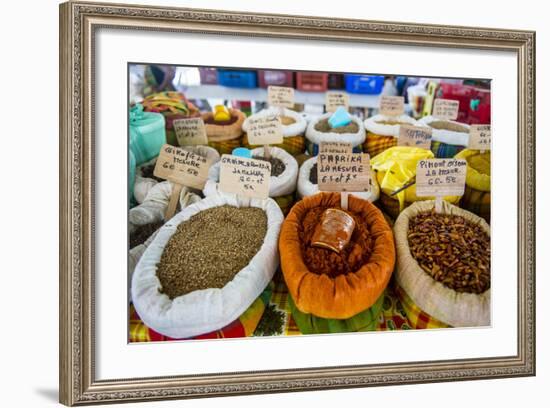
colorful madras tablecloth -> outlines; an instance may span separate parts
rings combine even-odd
[[[220,330],[195,337],[191,339],[203,339],[234,338],[256,336],[293,336],[302,334],[297,327],[290,310],[288,289],[279,270],[271,283],[262,294],[240,318]],[[407,330],[414,327],[406,317],[405,310],[398,295],[396,287],[392,279],[384,294],[383,311],[378,320],[376,331],[397,330]],[[129,342],[152,342],[177,340],[162,335],[147,327],[139,317],[133,306],[129,307]],[[431,328],[429,324],[422,328]]]

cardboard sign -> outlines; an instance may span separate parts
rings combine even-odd
[[[333,154],[329,153],[320,153],[318,156],[318,186],[321,191],[361,192],[367,192],[371,190],[370,159],[368,154],[362,153]]]
[[[459,108],[459,101],[455,100],[443,99],[435,99],[434,104],[432,115],[440,119],[447,120],[456,120],[458,116]]]
[[[248,140],[251,145],[256,145],[279,144],[283,142],[283,137],[282,124],[277,116],[273,115],[274,116],[263,116],[256,118],[249,118],[247,132]]]
[[[268,86],[268,103],[270,106],[292,108],[294,105],[294,89],[289,87],[272,86]]]
[[[341,142],[321,142],[319,146],[319,153],[326,153],[351,154],[353,149],[351,143]]]
[[[471,149],[483,151],[487,150],[491,150],[491,125],[470,125],[469,141],[468,146]]]
[[[202,118],[189,118],[185,119],[173,120],[173,125],[179,145],[181,146],[194,145],[207,145],[208,141],[204,122]]]
[[[404,114],[404,97],[400,96],[391,96],[383,95],[380,99],[380,108],[379,110],[380,114],[390,116],[398,116]]]
[[[408,125],[400,125],[399,132],[398,142],[398,146],[405,146],[416,147],[430,150],[431,146],[432,129],[428,127],[423,127]]]
[[[467,168],[467,162],[463,159],[457,159],[450,158],[446,159],[434,159],[420,160],[417,165],[416,172],[416,195],[420,197],[427,197],[460,196],[464,194]]]
[[[335,112],[339,106],[343,106],[347,111],[349,108],[349,95],[344,92],[327,92],[325,95],[325,100],[326,112]]]
[[[252,198],[267,199],[269,195],[269,189],[271,173],[271,164],[267,161],[251,159],[225,154],[221,157],[220,177],[219,190],[228,193],[234,193],[238,195]]]
[[[180,148],[165,144],[161,149],[160,153],[157,159],[154,171],[154,176],[171,181],[175,183],[202,190],[208,177],[208,171],[211,163],[207,158]]]

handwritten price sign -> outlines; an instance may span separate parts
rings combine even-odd
[[[269,189],[271,173],[271,164],[265,161],[245,158],[224,154],[221,159],[220,178],[219,189],[224,192],[237,194],[238,195],[252,198],[267,199],[269,195]]]

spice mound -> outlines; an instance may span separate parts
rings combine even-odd
[[[221,288],[231,281],[237,273],[247,265],[260,249],[267,231],[267,217],[263,209],[252,207],[239,208],[226,205],[205,210],[191,217],[186,221],[178,225],[177,230],[168,242],[158,264],[157,272],[162,288],[161,292],[167,295],[172,299],[197,290],[212,288]]]
[[[284,163],[279,159],[274,157],[271,157],[268,159],[258,156],[254,156],[253,159],[265,161],[270,163],[271,165],[271,177],[277,177],[279,176],[285,171],[286,167]]]
[[[451,131],[464,133],[468,133],[469,131],[467,127],[456,123],[445,121],[434,121],[430,123],[429,122],[429,126],[435,129],[442,130],[447,130]]]
[[[317,122],[314,127],[317,131],[325,133],[336,133],[340,134],[345,133],[356,133],[359,131],[359,127],[357,123],[353,121],[349,125],[333,128],[331,127],[328,121],[328,117]]]
[[[142,244],[154,233],[163,225],[163,222],[157,222],[138,226],[130,235],[130,249]]]
[[[285,126],[287,126],[296,123],[296,121],[294,118],[287,116],[280,116],[279,118],[282,125]]]
[[[419,214],[409,222],[408,241],[412,256],[424,271],[437,281],[458,292],[465,292],[479,294],[484,292],[490,288],[490,237],[481,227],[457,215],[437,214],[432,211]]]
[[[355,225],[349,243],[338,253],[332,250],[313,246],[314,233],[318,224],[322,221],[323,214],[328,207],[317,207],[309,210],[303,219],[299,233],[301,244],[301,250],[305,264],[310,271],[317,274],[325,274],[331,277],[336,277],[343,274],[353,273],[360,269],[368,260],[373,250],[374,242],[366,224],[359,214],[349,211],[344,211],[354,219]]]

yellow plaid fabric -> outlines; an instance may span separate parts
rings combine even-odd
[[[386,150],[397,145],[397,138],[390,136],[384,136],[375,134],[367,131],[367,135],[364,143],[363,144],[363,151],[369,154],[371,158],[372,158]]]
[[[293,156],[296,156],[304,153],[306,149],[305,137],[301,135],[295,136],[283,137],[283,143],[271,145],[277,147],[281,148]],[[242,146],[251,149],[259,146],[253,146],[249,144],[247,134],[245,133],[242,140]]]
[[[490,224],[491,210],[491,191],[486,192],[478,190],[466,185],[464,194],[462,197],[460,206],[465,209],[473,213],[478,215],[483,218]]]
[[[412,300],[399,285],[395,284],[395,292],[401,304],[410,324],[413,329],[447,328],[450,326],[438,320],[421,310]]]
[[[227,154],[232,154],[232,151],[236,148],[241,146],[242,141],[242,137],[238,138],[224,141],[214,142],[216,141],[209,141],[208,145],[218,151],[220,155]]]

